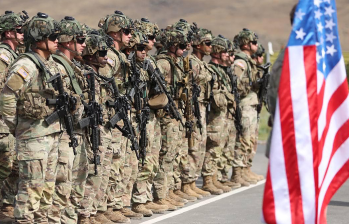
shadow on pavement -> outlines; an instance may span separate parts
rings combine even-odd
[[[332,206],[338,206],[349,207],[349,202],[339,201],[331,200],[333,201],[330,201],[329,205]]]

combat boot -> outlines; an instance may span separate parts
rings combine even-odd
[[[180,197],[176,195],[173,191],[174,190],[169,190],[169,197],[174,200],[185,204],[188,203],[188,200]]]
[[[245,168],[242,168],[242,173],[241,171],[242,177],[243,179],[251,184],[257,184],[257,180],[255,179],[251,176],[249,174],[247,171],[247,170],[246,166]]]
[[[174,193],[175,194],[178,196],[187,200],[190,202],[193,202],[197,200],[197,198],[192,196],[190,196],[186,194],[180,190],[175,190]]]
[[[90,224],[90,218],[89,217],[79,216],[77,224]],[[95,222],[95,224],[97,223],[100,224],[99,222]]]
[[[220,182],[217,180],[217,174],[214,174],[212,179],[213,185],[217,187],[218,189],[222,189],[224,193],[230,192],[232,189],[230,187],[226,186],[225,186]]]
[[[218,189],[217,187],[213,185],[212,176],[204,176],[203,179],[203,183],[202,190],[210,192],[213,195],[219,195],[223,193],[223,190],[222,189]]]
[[[251,167],[248,167],[247,169],[248,173],[258,181],[264,180],[265,179],[263,175],[259,175],[255,173],[251,170]]]
[[[229,181],[221,182],[224,186],[227,186],[233,188],[231,189],[236,189],[241,187],[241,184],[240,183],[236,183],[228,180]]]
[[[164,205],[157,204],[151,201],[148,201],[145,205],[146,208],[151,210],[153,213],[157,214],[161,214],[166,213],[164,212],[168,210],[168,206]]]
[[[204,197],[210,196],[211,194],[210,192],[202,190],[196,186],[196,185],[195,181],[191,183],[190,186],[193,191],[198,194],[202,195]]]
[[[3,204],[2,209],[1,207],[1,212],[6,216],[10,218],[14,218],[14,207],[12,205],[8,204]]]
[[[126,217],[131,218],[129,219],[134,219],[138,220],[143,218],[143,214],[139,213],[137,213],[125,207],[120,210],[122,214]]]
[[[178,202],[172,199],[168,196],[166,197],[166,201],[167,201],[178,208],[180,208],[184,207],[185,204],[180,202]]]
[[[112,208],[108,208],[108,211],[104,213],[104,216],[113,222],[118,223],[130,223],[130,219],[129,218],[124,216],[121,212],[120,210],[113,210]]]
[[[105,224],[114,224],[114,222],[109,219],[105,216],[104,217],[104,213],[102,212],[97,212],[97,215],[95,216],[95,220],[98,222]]]
[[[177,210],[177,207],[173,204],[172,204],[168,201],[165,199],[160,199],[153,202],[159,205],[163,205],[168,207],[167,211],[173,211]]]
[[[235,183],[241,184],[242,187],[246,187],[250,186],[250,183],[249,183],[242,178],[241,173],[242,168],[240,167],[234,167],[233,169],[232,178],[231,176],[231,181]]]
[[[150,217],[154,214],[153,213],[149,208],[148,210],[145,206],[145,204],[139,203],[133,203],[131,208],[133,212],[142,214],[145,217]]]
[[[101,224],[103,223],[96,220],[96,216],[90,216],[89,218],[89,222],[87,223],[92,224]]]
[[[190,185],[192,184],[188,183],[186,184],[182,184],[182,192],[183,192],[188,195],[191,196],[196,197],[198,199],[202,199],[203,197],[202,195],[198,194],[192,190]]]

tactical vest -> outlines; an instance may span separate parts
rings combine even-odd
[[[8,71],[7,71],[9,67],[13,62],[10,63],[5,66],[6,63],[5,62],[1,62],[4,63],[5,68],[4,66],[3,69],[5,70],[0,71],[0,92],[1,92],[6,82],[6,80],[8,76]],[[16,59],[19,56],[6,44],[0,44],[0,48],[2,48],[6,50]]]
[[[121,66],[121,70],[124,83],[126,82],[126,64],[121,55],[119,51],[112,47],[110,49],[118,56]]]
[[[12,49],[9,45],[5,44],[0,44],[0,48],[3,48],[7,50],[12,54],[15,59],[18,57],[18,54],[12,50]]]
[[[241,52],[240,52],[236,54],[235,55],[235,60],[240,59],[245,61],[247,65],[247,72],[249,80],[249,84],[252,85],[252,79],[251,77],[252,67],[250,63],[251,63],[250,60],[247,55]]]
[[[30,84],[23,94],[19,99],[17,103],[17,112],[21,117],[26,118],[37,120],[42,119],[51,114],[55,109],[55,105],[46,106],[46,99],[55,99],[57,94],[57,93],[54,89],[51,84],[46,83],[50,76],[46,69],[40,63],[33,53],[24,53],[19,56],[14,63],[20,59],[26,57],[30,59],[36,65],[40,72],[36,77],[33,77]]]
[[[53,59],[57,62],[63,65],[67,72],[71,82],[73,88],[75,93],[79,95],[83,94],[82,93],[82,91],[78,83],[75,73],[73,69],[73,65],[75,68],[76,66],[72,64],[74,63],[69,62],[64,58],[62,56],[56,55],[52,55]]]

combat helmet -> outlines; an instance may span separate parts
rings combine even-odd
[[[98,25],[101,29],[102,28],[105,33],[113,32],[117,32],[121,30],[122,29],[133,29],[133,23],[131,19],[126,16],[120,11],[116,10],[113,15],[108,15],[104,18],[101,19]]]
[[[211,53],[218,53],[225,52],[229,51],[232,47],[232,45],[230,41],[223,36],[219,34],[218,36],[213,39],[211,43],[212,47],[212,49]]]
[[[131,48],[135,47],[135,49],[137,49],[137,45],[143,45],[147,46],[149,43],[147,36],[143,33],[137,30],[132,34],[132,38],[131,39],[128,47]]]
[[[60,32],[58,37],[58,41],[61,43],[64,42],[68,42],[74,40],[76,43],[76,37],[82,37],[86,36],[86,29],[84,29],[82,25],[74,18],[69,16],[65,16],[58,24],[58,27]]]
[[[163,36],[162,35],[163,40],[161,41],[166,49],[168,49],[172,46],[174,46],[179,47],[180,45],[185,46],[183,45],[188,46],[186,45],[190,42],[188,39],[186,34],[181,28],[177,27],[178,28],[174,28],[167,30],[165,30]]]
[[[141,20],[135,20],[134,23],[135,28],[141,32],[145,35],[148,36],[152,36],[156,37],[159,33],[160,30],[157,24],[153,23],[152,23],[146,18],[141,18]]]
[[[94,55],[97,51],[107,51],[108,47],[106,43],[106,39],[105,36],[100,35],[99,31],[93,30],[92,31],[88,33],[85,43],[86,43],[86,46],[83,51],[82,56],[90,55]]]
[[[195,34],[193,36],[193,44],[191,45],[195,46],[200,45],[202,42],[207,41],[212,41],[213,37],[212,33],[211,31],[207,29],[199,28]]]
[[[257,51],[255,52],[257,53],[252,54],[251,57],[252,58],[254,59],[258,57],[262,57],[265,52],[265,51],[264,47],[260,44],[259,43]]]
[[[29,17],[26,11],[21,11],[24,13],[22,14],[19,13],[17,14],[11,11],[5,11],[5,14],[0,17],[0,33],[2,33],[5,31],[12,31],[12,30],[16,31],[16,28],[19,27],[23,26],[25,22]]]
[[[197,24],[195,22],[192,24],[188,23],[185,19],[180,19],[180,20],[176,22],[173,26],[173,28],[178,28],[182,29],[187,36],[188,43],[189,41],[190,43],[193,39],[194,34],[198,31]]]
[[[251,31],[248,29],[244,28],[243,30],[239,32],[239,33],[234,39],[234,40],[237,44],[240,47],[244,45],[248,44],[252,41],[257,41],[258,39],[258,35],[252,31]]]
[[[44,13],[38,12],[36,16],[33,17],[25,27],[24,30],[24,34],[25,42],[31,44],[40,41],[44,40],[49,37],[49,36],[54,35],[57,37],[59,33],[58,24],[55,20]]]

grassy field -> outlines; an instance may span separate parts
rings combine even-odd
[[[269,114],[265,108],[264,106],[263,108],[260,115],[259,132],[259,140],[263,142],[264,141],[266,141],[269,135],[269,133],[271,129],[267,124],[269,116]],[[349,65],[349,52],[343,52],[343,56],[346,64]],[[271,56],[271,62],[273,63],[276,59],[278,55],[279,54],[273,54],[275,55]],[[349,66],[347,66],[347,71],[348,81],[349,83]]]

